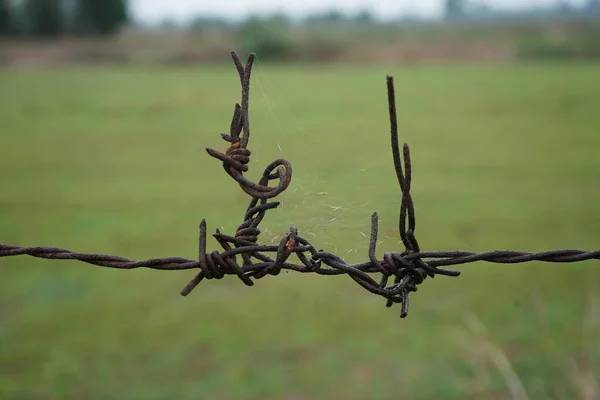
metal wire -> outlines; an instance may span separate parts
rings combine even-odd
[[[378,232],[378,214],[371,215],[371,230],[368,253],[369,261],[357,264],[349,264],[335,254],[316,249],[292,227],[277,245],[263,245],[258,243],[260,232],[259,226],[267,211],[275,208],[281,203],[269,200],[286,190],[292,179],[292,166],[286,159],[277,159],[267,166],[258,184],[249,180],[242,175],[248,171],[251,151],[247,148],[250,136],[248,109],[251,71],[255,55],[251,53],[244,67],[234,50],[232,56],[239,75],[242,89],[241,104],[235,106],[229,134],[220,134],[230,145],[224,154],[207,147],[209,155],[222,161],[223,168],[251,198],[242,223],[232,237],[216,231],[214,236],[224,250],[208,253],[206,247],[207,226],[204,219],[200,224],[198,260],[173,257],[136,261],[114,255],[78,253],[56,247],[23,247],[0,244],[0,257],[24,255],[47,259],[77,260],[102,267],[122,269],[147,268],[161,270],[177,270],[198,269],[199,271],[180,293],[186,297],[203,279],[220,279],[227,275],[236,275],[248,286],[254,285],[254,281],[268,275],[278,275],[282,269],[324,275],[347,275],[358,284],[370,292],[385,298],[389,307],[396,303],[401,303],[401,318],[407,317],[409,296],[428,276],[432,278],[438,275],[457,277],[461,272],[440,267],[481,261],[509,264],[536,261],[559,263],[576,262],[593,259],[600,260],[600,251],[558,250],[537,253],[503,250],[480,253],[461,251],[422,252],[415,236],[416,224],[414,204],[410,193],[412,169],[408,144],[404,144],[401,158],[398,137],[393,77],[387,76],[387,86],[393,162],[401,192],[399,231],[405,250],[401,252],[386,252],[381,260],[376,258],[376,247]],[[289,261],[292,254],[296,256],[297,262]],[[380,276],[379,282],[373,278],[374,273]],[[268,186],[275,179],[278,185]],[[393,284],[387,283],[392,276]]]

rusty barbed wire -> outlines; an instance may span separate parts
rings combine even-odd
[[[236,52],[231,52],[241,83],[241,104],[235,105],[229,134],[220,134],[230,145],[224,154],[208,147],[208,154],[221,161],[224,169],[252,199],[234,236],[224,235],[217,229],[214,236],[224,251],[206,252],[207,228],[205,219],[200,224],[198,260],[175,257],[160,258],[137,261],[114,255],[79,253],[55,247],[23,247],[0,244],[0,257],[24,255],[47,259],[75,260],[103,267],[122,269],[148,268],[159,270],[182,270],[195,269],[200,270],[180,293],[186,297],[203,279],[220,279],[227,275],[236,275],[248,286],[254,285],[254,280],[286,270],[324,275],[347,275],[366,290],[387,299],[387,307],[400,302],[402,319],[408,315],[409,293],[417,291],[417,287],[428,277],[439,275],[457,277],[461,272],[442,268],[479,261],[509,264],[533,261],[568,263],[600,258],[600,251],[558,250],[535,253],[505,250],[477,253],[462,251],[422,251],[415,236],[416,224],[414,204],[410,193],[412,173],[409,145],[404,144],[401,156],[399,146],[393,76],[386,76],[393,162],[401,192],[399,219],[399,235],[406,250],[399,252],[386,252],[381,260],[376,257],[376,247],[378,232],[378,214],[372,213],[368,255],[369,261],[349,265],[341,257],[321,249],[317,250],[293,226],[277,245],[263,245],[258,243],[260,232],[259,225],[268,211],[279,206],[279,201],[269,201],[289,187],[292,176],[292,166],[286,159],[277,159],[266,167],[257,184],[244,177],[251,155],[248,145],[250,136],[249,109],[250,78],[255,55],[251,53],[244,67]],[[297,257],[298,262],[288,261],[292,253]],[[277,186],[269,186],[269,181],[278,180]],[[377,282],[370,274],[381,274]],[[238,255],[242,260],[242,264],[238,264]],[[387,284],[392,276],[393,284]]]

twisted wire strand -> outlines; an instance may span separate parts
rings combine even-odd
[[[497,250],[480,253],[461,251],[432,251],[416,252],[402,256],[405,260],[424,259],[432,259],[427,263],[433,267],[459,265],[482,261],[491,263],[506,264],[524,263],[534,261],[554,263],[569,263],[590,260],[600,260],[600,250],[593,251],[571,250],[556,250],[533,253],[510,250]],[[66,260],[75,260],[94,265],[118,269],[128,269],[145,268],[159,270],[183,270],[196,269],[200,267],[200,261],[177,257],[158,258],[138,261],[115,255],[101,254],[79,253],[61,248],[45,246],[41,247],[23,247],[4,244],[0,244],[0,257],[5,257],[25,255],[43,259]],[[295,270],[301,272],[314,272],[326,275],[339,275],[345,272],[332,270],[325,272],[321,270],[308,271],[302,266],[295,264],[286,264],[282,269]],[[378,265],[381,261],[345,265],[370,273],[380,271]],[[262,245],[248,250],[259,252],[275,252],[277,246]],[[320,251],[316,253],[318,258],[322,257],[325,262],[331,253]],[[297,252],[308,247],[295,247],[292,252]],[[247,272],[255,268],[243,268]]]
[[[270,200],[288,188],[293,173],[291,165],[286,159],[277,159],[266,167],[257,184],[243,176],[248,169],[251,153],[247,147],[250,135],[249,110],[250,78],[255,55],[251,53],[244,67],[235,51],[231,52],[241,83],[241,104],[235,105],[229,133],[220,136],[231,145],[224,153],[207,147],[208,154],[221,161],[224,169],[251,198],[242,222],[233,236],[223,234],[217,229],[213,236],[224,250],[207,252],[207,223],[202,219],[199,228],[198,260],[175,257],[159,258],[137,261],[114,255],[80,253],[56,247],[24,247],[0,244],[0,257],[26,255],[45,259],[76,260],[97,266],[120,269],[145,268],[170,271],[196,269],[197,273],[180,293],[186,297],[203,279],[221,279],[227,275],[235,275],[246,285],[253,286],[255,280],[287,270],[324,275],[347,275],[363,288],[386,299],[388,308],[395,303],[401,303],[400,317],[404,318],[408,315],[409,295],[428,277],[439,275],[458,277],[460,272],[442,267],[482,261],[493,263],[510,264],[537,261],[556,263],[568,263],[595,259],[600,261],[600,251],[557,250],[534,253],[506,250],[498,250],[481,253],[462,251],[422,251],[415,236],[416,222],[414,203],[410,193],[412,173],[409,145],[404,144],[401,155],[399,146],[393,76],[386,76],[392,153],[394,166],[401,193],[398,229],[405,250],[401,252],[385,252],[382,259],[376,258],[376,246],[378,234],[378,214],[372,213],[368,255],[369,261],[351,265],[335,254],[317,249],[292,226],[276,246],[259,244],[260,224],[268,211],[278,207],[280,202]],[[268,186],[271,180],[277,180],[277,186]],[[380,274],[380,280],[376,281],[371,274]],[[393,283],[388,285],[389,277],[394,277]],[[296,255],[297,261],[289,260],[292,255]]]
[[[205,248],[206,222],[201,223],[201,249],[199,261],[178,257],[159,258],[137,261],[114,255],[79,253],[56,247],[23,247],[0,244],[0,257],[26,255],[45,259],[76,260],[97,266],[121,269],[145,268],[170,271],[196,269],[201,270],[180,293],[186,297],[203,279],[221,279],[226,275],[237,275],[246,285],[251,286],[255,283],[252,279],[259,279],[267,275],[278,275],[282,269],[306,273],[312,272],[321,275],[348,275],[361,286],[372,293],[386,298],[388,307],[395,303],[402,303],[401,317],[406,317],[408,310],[408,294],[417,290],[417,285],[423,282],[426,276],[444,275],[449,276],[458,276],[460,272],[439,268],[445,266],[465,264],[480,261],[504,264],[511,264],[538,261],[557,263],[569,263],[595,259],[600,261],[600,251],[557,250],[535,253],[506,250],[499,250],[482,253],[459,251],[443,251],[400,253],[392,252],[385,253],[383,260],[376,260],[355,264],[348,264],[338,256],[321,250],[317,251],[304,239],[298,236],[291,241],[293,234],[287,235],[282,241],[283,245],[254,245],[250,242],[218,234],[214,235],[226,250],[222,252],[202,253]],[[230,259],[237,254],[249,256],[261,261],[240,266]],[[301,263],[291,263],[286,260],[293,253],[297,255]],[[378,283],[367,274],[382,273],[382,280]],[[413,262],[422,262],[426,269],[414,269]],[[396,277],[393,285],[387,286],[387,280],[392,275]],[[226,245],[233,242],[241,247],[233,248]],[[267,253],[276,253],[276,259],[271,258]],[[308,258],[306,252],[312,254]]]

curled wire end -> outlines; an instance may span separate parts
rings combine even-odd
[[[236,52],[232,50],[231,54],[240,78],[242,88],[241,97],[241,104],[235,104],[229,135],[222,133],[221,137],[230,144],[224,154],[211,148],[206,149],[209,155],[222,161],[224,170],[238,183],[243,191],[254,198],[267,199],[277,196],[289,186],[292,176],[292,166],[286,159],[277,159],[267,166],[259,183],[255,183],[244,177],[243,173],[248,171],[251,153],[247,147],[250,135],[249,117],[248,106],[250,89],[251,70],[256,54],[251,52],[244,67]],[[277,186],[268,186],[269,181],[278,179]]]

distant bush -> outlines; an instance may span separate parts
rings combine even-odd
[[[29,32],[36,36],[41,36],[54,37],[62,34],[64,27],[64,16],[62,10],[60,1],[54,0],[26,0],[23,5],[27,20],[28,27]]]
[[[105,35],[114,33],[120,28],[128,23],[129,19],[127,4],[126,0],[77,0],[75,4],[75,19],[74,24],[76,33],[93,34]]]
[[[12,9],[11,5],[8,0],[0,0],[0,35],[9,35],[15,33],[15,28],[13,20]]]
[[[291,29],[289,21],[284,17],[280,16],[277,16],[265,19],[250,18],[239,28],[238,35],[239,46],[244,53],[255,52],[264,60],[269,60],[276,61],[288,59],[292,56],[295,46],[291,33]]]
[[[571,37],[563,41],[550,40],[546,38],[538,38],[531,40],[524,40],[517,45],[517,56],[522,59],[570,59],[593,58],[600,58],[600,42],[595,36],[580,36],[576,37]]]

